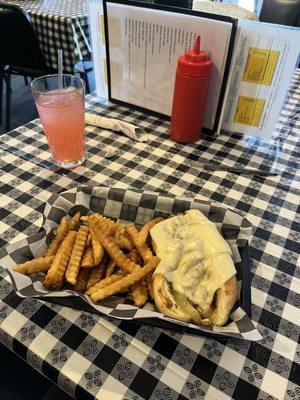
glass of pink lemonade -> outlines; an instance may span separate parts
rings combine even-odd
[[[85,99],[84,101],[85,88],[84,81],[77,77],[70,75],[62,75],[62,88],[59,87],[59,82],[58,75],[48,75],[33,80],[31,86],[36,105],[43,128],[55,163],[60,167],[68,169],[77,167],[83,163],[85,159],[85,153],[84,149],[85,141],[85,124],[84,117]]]

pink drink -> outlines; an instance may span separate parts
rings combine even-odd
[[[60,90],[59,89],[40,94],[36,100],[36,105],[49,145],[53,158],[57,161],[60,166],[72,167],[81,164],[84,160],[84,134],[85,130],[84,113],[84,97],[82,92],[73,87]]]

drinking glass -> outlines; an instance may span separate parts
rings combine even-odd
[[[46,135],[50,150],[55,163],[60,167],[67,169],[74,168],[82,164],[85,159],[85,123],[84,119],[85,97],[85,88],[84,81],[77,77],[70,75],[62,74],[62,88],[59,82],[59,75],[48,75],[37,78],[32,81],[31,87],[35,102],[44,131]]]

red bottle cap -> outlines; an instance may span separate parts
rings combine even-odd
[[[195,44],[194,49],[189,51],[184,55],[180,56],[177,67],[177,71],[184,75],[201,77],[199,76],[210,76],[211,74],[212,64],[211,60],[207,56],[207,55],[204,51],[200,51],[200,36],[197,36]]]

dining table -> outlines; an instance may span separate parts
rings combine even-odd
[[[44,55],[46,64],[50,70],[57,70],[57,49],[63,49],[63,65],[65,73],[73,74],[75,65],[80,60],[90,59],[91,55],[91,48],[89,42],[89,33],[88,6],[86,0],[0,0],[0,7],[1,2],[18,6],[28,14],[39,44],[42,54]]]
[[[86,163],[68,172],[53,165],[43,129],[38,119],[0,136],[0,248],[36,234],[42,225],[45,204],[54,193],[83,186],[131,189],[139,192],[148,191],[191,199],[205,200],[239,212],[252,224],[252,235],[249,245],[252,308],[250,317],[261,336],[260,340],[254,341],[229,337],[225,340],[182,332],[96,314],[29,297],[23,298],[17,295],[4,266],[0,265],[0,342],[57,385],[75,399],[127,400],[242,399],[274,400],[279,399],[300,400],[300,310],[300,271],[299,254],[300,232],[300,177],[299,173],[300,139],[300,73],[297,69],[290,86],[288,95],[271,138],[243,136],[237,133],[224,132],[216,137],[203,135],[198,142],[191,144],[174,143],[169,136],[170,120],[122,105],[99,101],[93,94],[86,97],[86,111],[111,118],[116,118],[137,125],[148,134],[148,142],[135,141],[119,133],[90,126],[86,126]],[[264,176],[197,168],[191,164],[195,161],[233,165],[264,170],[271,168],[279,173],[275,176]]]

